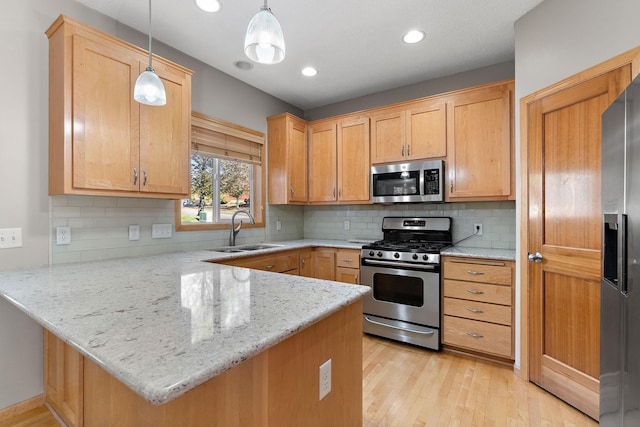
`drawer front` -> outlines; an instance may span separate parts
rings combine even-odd
[[[490,283],[510,286],[512,282],[511,274],[511,270],[510,266],[491,265],[470,263],[456,262],[449,260],[445,260],[443,267],[443,274],[445,279],[450,279],[477,282]]]
[[[467,282],[444,279],[444,296],[447,297],[463,299],[474,301],[512,306],[512,288],[506,286]]]
[[[269,255],[256,256],[247,258],[242,258],[233,260],[229,260],[225,262],[227,264],[254,269],[276,272],[283,272],[299,268],[299,264],[298,251]]]
[[[512,322],[512,310],[510,306],[491,304],[445,297],[444,300],[444,314],[447,315],[459,317],[511,326]]]
[[[340,249],[337,251],[336,262],[336,266],[338,267],[355,268],[359,268],[360,262],[360,250],[350,250]]]
[[[512,344],[511,327],[472,320],[453,317],[444,315],[443,318],[443,343],[485,353],[488,353],[508,358],[512,358]]]

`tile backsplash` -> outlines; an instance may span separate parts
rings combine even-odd
[[[213,248],[228,245],[229,230],[175,232],[174,221],[174,200],[107,197],[73,196],[53,196],[51,200],[51,264],[86,261]],[[352,239],[378,239],[382,238],[381,223],[383,216],[449,216],[453,218],[453,239],[458,241],[473,234],[473,223],[483,223],[483,235],[470,237],[462,242],[466,246],[515,249],[515,202],[480,202],[474,203],[375,205],[307,206],[267,205],[266,210],[266,228],[244,229],[237,236],[237,244],[300,239],[304,238],[345,240]],[[151,226],[158,223],[172,224],[173,233],[171,238],[151,239]],[[55,229],[59,226],[71,226],[71,245],[55,245]],[[128,241],[128,225],[140,225],[140,240]],[[281,222],[281,231],[276,229],[276,221]],[[344,220],[349,222],[347,231]]]

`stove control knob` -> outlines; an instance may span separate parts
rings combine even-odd
[[[369,251],[369,256],[374,256],[375,254],[375,252],[373,251]]]
[[[422,258],[425,262],[426,261],[428,260],[428,254],[427,256],[426,254],[422,256]]]
[[[400,257],[400,254],[396,252],[395,254],[394,252],[394,258],[396,258],[396,259]]]
[[[383,254],[380,250],[377,254],[378,257],[382,257],[383,255]]]
[[[413,254],[412,257],[413,260],[417,260],[419,258],[417,254]]]

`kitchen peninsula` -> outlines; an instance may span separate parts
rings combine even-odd
[[[81,368],[74,377],[80,389],[72,389],[78,402],[75,415],[78,425],[251,425],[255,426],[312,425],[362,425],[362,349],[361,298],[369,289],[359,286],[253,270],[201,261],[221,257],[208,250],[145,257],[56,266],[0,274],[0,294],[45,327],[46,341],[53,343],[53,352],[64,346]],[[331,393],[319,399],[319,367],[330,358],[331,362]],[[62,379],[68,372],[58,372],[56,378]]]

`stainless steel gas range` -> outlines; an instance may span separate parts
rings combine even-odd
[[[372,291],[364,297],[363,314],[363,326],[364,332],[440,351],[440,251],[452,244],[451,217],[385,217],[382,222],[383,240],[363,246],[361,254],[361,284],[372,287]]]

